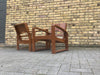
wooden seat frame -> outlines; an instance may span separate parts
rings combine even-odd
[[[18,24],[14,25],[17,35],[17,50],[19,50],[19,44],[29,44],[29,51],[32,51],[32,38],[30,33],[28,27],[27,23],[20,23],[22,24]],[[23,40],[22,38],[24,37],[28,37],[28,40]],[[20,34],[25,34],[23,33],[27,33],[27,35],[22,35]]]
[[[46,45],[45,49],[50,49],[50,42],[51,44],[52,55],[53,54],[57,53],[55,52],[68,51],[68,32],[64,29],[56,24],[54,25],[52,25],[51,28],[51,34],[50,31],[49,33],[47,29],[43,29],[36,27],[32,28],[32,51],[35,52],[36,51],[35,47],[35,43],[39,41],[46,41]],[[55,32],[55,28],[56,28],[60,29],[63,33],[64,34],[62,39],[56,37]],[[56,49],[56,42],[60,43],[64,43],[65,45],[65,49],[57,50]],[[37,29],[40,31],[42,31],[46,33],[46,35],[44,36],[35,36],[36,32],[36,28]],[[67,28],[67,23],[66,26]]]

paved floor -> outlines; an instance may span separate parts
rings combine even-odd
[[[67,51],[55,54],[51,54],[51,51],[49,50],[40,51],[36,52],[30,52],[27,50],[22,50],[18,51],[14,48],[0,48],[0,75],[100,75],[100,48],[87,48],[73,47],[73,48],[71,47],[69,51]]]

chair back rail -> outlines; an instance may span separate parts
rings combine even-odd
[[[67,29],[67,23],[61,23],[59,24],[52,24],[54,27],[54,25],[58,25],[59,26],[65,30]],[[59,29],[57,28],[55,28],[55,31],[58,32],[57,34],[56,32],[56,36],[64,36],[63,32]],[[60,32],[61,33],[59,33],[59,32]]]
[[[31,35],[29,31],[27,23],[20,23],[22,24],[18,24],[14,25],[15,29],[17,33],[17,38],[18,36],[19,40],[22,40],[22,37],[26,37],[26,36],[30,39],[31,39]],[[25,33],[26,33],[26,35],[21,35]]]

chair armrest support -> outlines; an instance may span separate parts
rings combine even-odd
[[[68,36],[68,32],[59,26],[57,25],[53,26],[59,29],[65,33],[63,34],[67,34]]]
[[[48,29],[43,29],[36,27],[32,28],[34,29],[38,29],[40,31],[47,32],[45,33],[50,34],[48,31]]]

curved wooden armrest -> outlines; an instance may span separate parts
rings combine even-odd
[[[48,29],[43,29],[36,27],[32,28],[34,29],[38,29],[39,31],[43,31],[47,33],[47,34],[51,34],[48,32]]]
[[[59,26],[57,25],[55,25],[53,26],[59,29],[65,33],[68,34],[68,32]]]

